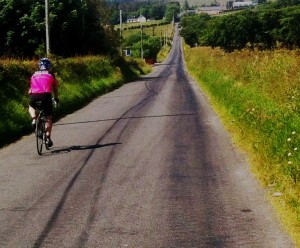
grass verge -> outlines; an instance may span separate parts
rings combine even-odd
[[[218,49],[213,49],[205,47],[191,48],[185,47],[185,56],[189,72],[194,76],[209,97],[214,108],[221,118],[227,130],[231,133],[236,144],[248,155],[253,172],[267,190],[270,199],[278,211],[279,217],[298,247],[300,247],[300,162],[299,144],[300,138],[300,73],[298,69],[300,65],[299,51],[280,50],[259,52],[246,50],[230,53],[226,53]]]

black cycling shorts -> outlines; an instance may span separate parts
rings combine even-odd
[[[42,101],[42,108],[45,114],[45,116],[49,116],[52,115],[52,97],[51,93],[33,93],[35,94],[31,94],[30,97],[29,105],[35,109],[37,108],[36,102],[41,101]]]

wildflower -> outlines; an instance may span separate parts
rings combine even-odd
[[[291,155],[292,157],[292,153],[288,153],[289,158]]]
[[[297,133],[294,131],[291,133],[294,135]]]
[[[255,111],[255,108],[252,108],[252,111]]]
[[[292,164],[292,161],[288,161],[288,164]]]
[[[288,138],[287,141],[290,142],[291,140],[291,138]]]
[[[296,148],[298,147],[294,148],[294,152],[295,151],[299,150]]]
[[[284,195],[280,192],[276,192],[272,195],[275,197],[279,197]]]

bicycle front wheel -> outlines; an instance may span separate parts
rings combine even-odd
[[[45,126],[43,122],[39,120],[38,120],[36,124],[36,137],[37,151],[39,155],[42,155],[42,151],[44,139],[43,138],[45,131]]]

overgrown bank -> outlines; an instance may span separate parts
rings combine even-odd
[[[298,69],[300,65],[300,50],[279,50],[262,52],[245,50],[238,52],[226,53],[218,49],[213,49],[205,47],[191,48],[185,47],[185,53],[188,69],[197,80],[209,97],[214,107],[221,117],[226,127],[233,135],[235,141],[248,156],[254,172],[267,189],[273,202],[278,209],[282,220],[296,243],[300,248],[300,191],[299,187],[300,179],[300,155],[299,151],[300,131],[300,73]]]
[[[70,59],[52,60],[53,64],[53,68],[60,85],[59,91],[60,93],[60,107],[55,110],[55,117],[59,118],[85,105],[94,98],[119,86],[126,82],[136,79],[138,75],[147,73],[152,69],[141,60],[124,60],[121,58],[112,58],[105,56],[90,56],[88,57],[79,57]],[[37,61],[4,60],[0,60],[0,114],[1,118],[0,125],[0,148],[16,140],[25,134],[32,132],[28,110],[28,95],[27,93],[31,74],[37,69]]]

